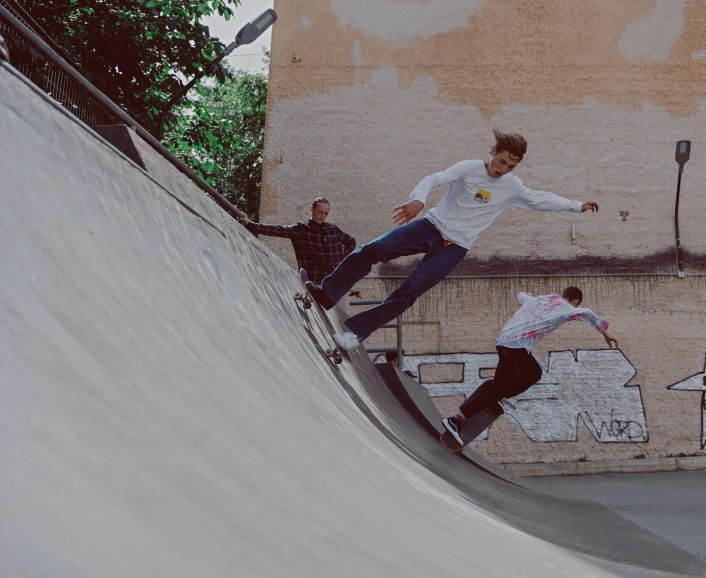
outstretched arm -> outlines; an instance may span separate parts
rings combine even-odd
[[[616,348],[619,347],[618,341],[608,334],[608,327],[609,325],[607,321],[603,320],[592,311],[586,308],[576,308],[570,316],[570,320],[576,320],[584,322],[596,328],[603,336],[607,344],[612,348],[614,343]]]
[[[549,212],[574,211],[572,212],[598,211],[599,207],[597,203],[593,201],[583,202],[571,200],[550,192],[530,189],[523,184],[520,180],[516,178],[516,184],[520,191],[520,195],[515,198],[514,207]]]
[[[410,201],[393,209],[393,220],[396,225],[404,224],[414,219],[423,208],[427,198],[432,190],[444,185],[450,184],[462,178],[463,174],[473,167],[473,164],[481,161],[462,161],[445,170],[426,176],[419,182],[410,195]]]
[[[292,226],[286,226],[274,224],[269,224],[255,223],[249,220],[247,216],[238,219],[251,233],[286,238],[292,238],[296,233],[296,225]]]

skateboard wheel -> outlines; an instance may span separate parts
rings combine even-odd
[[[333,349],[326,349],[325,351],[325,355],[329,358],[336,364],[341,364],[343,360],[342,356],[340,354],[337,350]]]
[[[304,309],[310,309],[312,305],[312,302],[308,295],[305,295],[300,292],[296,292],[294,296],[295,300],[299,301],[301,302]]]

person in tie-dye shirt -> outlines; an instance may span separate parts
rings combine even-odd
[[[531,353],[532,347],[543,337],[568,321],[582,321],[596,328],[603,336],[609,347],[618,347],[618,342],[608,334],[608,324],[589,309],[579,307],[583,298],[581,290],[576,287],[567,287],[561,295],[557,293],[541,296],[520,292],[517,297],[521,307],[503,327],[496,341],[499,361],[493,378],[482,383],[460,406],[460,413],[442,420],[443,425],[462,446],[467,442],[460,437],[461,427],[465,419],[489,407],[505,398],[512,398],[522,393],[538,382],[542,375],[542,369]]]

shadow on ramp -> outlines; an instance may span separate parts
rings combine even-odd
[[[603,560],[607,567],[622,573],[634,572],[639,575],[650,570],[693,574],[698,575],[706,570],[706,563],[688,551],[626,519],[599,502],[562,498],[530,489],[532,484],[516,477],[480,457],[472,450],[465,452],[464,459],[442,446],[432,423],[439,415],[429,398],[418,384],[391,364],[372,364],[367,356],[358,352],[355,359],[359,365],[370,362],[366,377],[362,382],[363,388],[380,413],[375,412],[365,406],[354,385],[342,384],[362,410],[395,444],[425,467],[455,487],[466,500],[491,512],[513,527],[578,553]],[[617,569],[615,563],[632,567]],[[376,379],[375,369],[385,380]]]
[[[393,363],[379,363],[374,365],[387,385],[403,407],[437,442],[441,434],[445,431],[441,423],[442,417],[424,388],[416,381],[401,371]],[[530,488],[532,483],[517,477],[482,457],[474,451],[470,445],[465,448],[458,455],[483,470],[499,478],[514,484]]]

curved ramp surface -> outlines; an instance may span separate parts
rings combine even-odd
[[[336,368],[320,352],[327,339],[315,314],[301,310],[292,297],[301,288],[297,275],[184,180],[173,176],[168,190],[159,160],[145,159],[148,173],[56,106],[6,66],[0,64],[0,171],[2,175],[0,321],[0,512],[0,574],[10,576],[94,577],[251,576],[580,576],[702,574],[705,567],[699,559],[598,504],[549,497],[495,477],[445,451],[400,405],[362,353]]]

